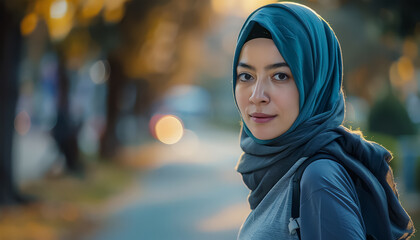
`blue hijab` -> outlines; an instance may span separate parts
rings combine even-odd
[[[235,95],[237,74],[236,70],[241,50],[244,44],[257,27],[261,27],[268,31],[272,39],[285,60],[289,65],[299,92],[299,114],[291,128],[279,137],[268,140],[261,140],[252,135],[244,122],[241,132],[240,145],[244,152],[241,156],[237,165],[237,171],[242,175],[244,182],[251,191],[248,200],[252,210],[256,207],[273,186],[291,167],[300,158],[313,156],[319,153],[326,153],[337,159],[348,169],[356,174],[363,184],[364,188],[370,189],[363,198],[377,208],[366,215],[365,222],[371,234],[377,236],[381,239],[393,239],[400,236],[409,237],[414,231],[413,223],[399,202],[391,170],[388,164],[392,157],[390,153],[383,147],[373,142],[367,141],[360,135],[352,132],[342,125],[345,109],[345,102],[342,87],[342,64],[341,49],[335,34],[327,22],[310,8],[299,4],[286,2],[267,5],[256,10],[246,20],[239,34],[233,62],[233,91]]]

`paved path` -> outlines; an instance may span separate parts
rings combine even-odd
[[[245,219],[249,211],[246,199],[248,192],[242,182],[240,175],[234,171],[235,164],[240,153],[237,134],[223,132],[219,130],[206,128],[195,132],[188,132],[183,142],[173,146],[167,146],[157,143],[152,147],[159,148],[159,156],[151,170],[141,173],[138,179],[139,198],[116,211],[106,220],[104,227],[87,239],[97,240],[152,240],[156,239],[185,240],[191,239],[204,240],[212,240],[235,239],[240,225]]]

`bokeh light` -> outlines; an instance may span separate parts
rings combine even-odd
[[[101,84],[107,81],[109,76],[109,66],[108,62],[100,60],[99,60],[92,64],[92,65],[89,70],[89,75],[92,81],[96,84]]]
[[[233,100],[230,82],[232,60],[240,28],[248,15],[259,7],[279,0],[172,0],[158,1],[116,0],[46,0],[10,1],[6,5],[5,24],[9,25],[2,36],[8,39],[20,37],[19,41],[7,41],[6,50],[14,59],[4,71],[3,91],[12,88],[10,105],[15,111],[5,111],[2,117],[12,124],[3,141],[10,154],[16,186],[22,187],[22,193],[35,196],[36,204],[12,209],[14,219],[5,215],[0,221],[0,239],[57,239],[63,235],[79,239],[103,239],[109,236],[134,236],[140,231],[144,239],[170,239],[174,236],[185,239],[233,239],[250,210],[245,198],[249,192],[234,167],[241,152],[238,139],[240,130],[239,115]],[[408,18],[420,10],[413,5],[401,10],[399,1],[364,1],[309,0],[296,2],[310,5],[332,25],[342,45],[344,64],[343,73],[347,107],[344,126],[362,130],[366,138],[379,143],[393,152],[392,168],[403,186],[401,203],[407,202],[415,224],[420,222],[420,153],[416,147],[420,145],[420,21]],[[417,135],[390,136],[401,127],[413,123],[417,129]],[[382,129],[373,128],[394,116],[406,118],[398,124],[392,123]],[[408,118],[386,101],[390,95],[397,106],[408,113]],[[98,219],[120,224],[96,228]],[[154,214],[150,207],[168,210],[166,215]],[[378,106],[393,110],[376,113]],[[135,211],[124,211],[133,206],[137,207]],[[91,218],[99,212],[101,219]],[[24,232],[14,226],[25,226]]]
[[[390,78],[391,82],[395,87],[399,87],[407,83],[412,81],[414,78],[415,69],[412,61],[409,57],[403,56],[399,59],[399,60],[393,63],[390,68],[389,73]]]
[[[35,13],[31,13],[27,15],[22,19],[20,27],[21,29],[21,34],[25,36],[30,34],[34,31],[36,27],[38,22],[38,18],[36,14]]]
[[[57,0],[51,4],[50,11],[50,17],[54,19],[58,19],[63,18],[66,14],[68,10],[68,4],[66,0]]]
[[[414,67],[412,62],[410,59],[410,58],[404,56],[400,58],[398,62],[398,71],[400,76],[403,81],[409,81],[413,79],[414,75]]]
[[[49,14],[46,18],[46,20],[51,38],[54,40],[60,40],[67,36],[73,27],[74,25],[74,17],[75,9],[72,3],[65,0],[57,0],[52,2],[49,9]]]
[[[156,138],[163,143],[168,144],[174,144],[176,143],[182,138],[183,134],[183,125],[180,119],[175,116],[171,115],[165,115],[163,116],[157,120],[155,127],[154,125],[154,130]]]

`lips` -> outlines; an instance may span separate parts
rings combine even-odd
[[[254,113],[250,114],[250,117],[254,122],[259,123],[266,123],[274,119],[277,115],[266,114],[262,113]]]

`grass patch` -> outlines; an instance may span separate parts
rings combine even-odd
[[[32,182],[21,187],[21,191],[39,200],[31,205],[21,206],[4,207],[0,209],[0,239],[29,240],[79,239],[89,233],[97,227],[99,223],[98,215],[100,215],[109,199],[126,189],[133,181],[135,175],[134,170],[115,163],[102,163],[94,162],[86,166],[86,170],[83,176],[73,176],[67,175],[51,177]]]
[[[24,192],[48,201],[63,202],[77,202],[81,204],[96,204],[118,192],[123,186],[129,183],[132,177],[131,170],[113,163],[95,163],[88,166],[84,176],[65,176],[56,178],[52,177],[43,179],[27,185],[22,188]]]

